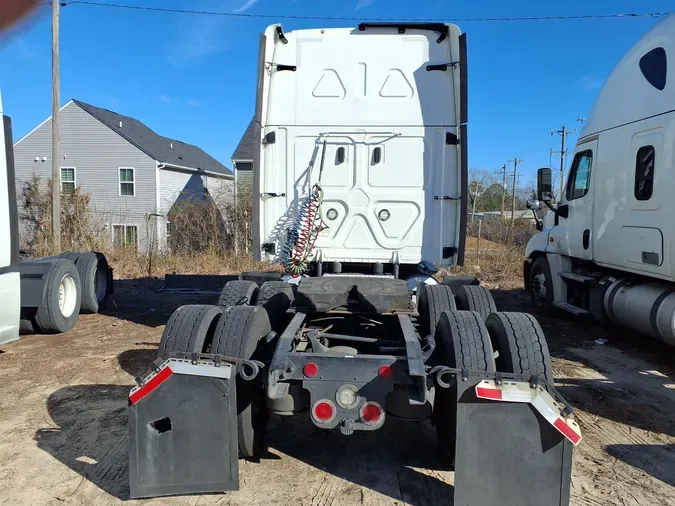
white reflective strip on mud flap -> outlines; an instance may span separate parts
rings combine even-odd
[[[482,380],[475,388],[476,396],[481,399],[506,402],[527,403],[531,404],[544,418],[548,422],[566,438],[576,446],[581,440],[580,428],[571,416],[563,417],[559,406],[548,392],[541,385],[534,389],[526,382],[505,382],[499,387],[494,380]]]
[[[197,376],[213,377],[225,379],[230,379],[232,375],[232,365],[224,363],[217,367],[213,365],[201,364],[193,364],[188,362],[172,361],[168,364],[172,371],[177,374],[183,374]]]

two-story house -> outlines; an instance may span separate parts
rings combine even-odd
[[[167,248],[167,238],[171,233],[170,212],[178,199],[187,193],[207,195],[218,193],[220,199],[228,193],[232,194],[233,172],[198,147],[159,135],[138,120],[73,99],[60,109],[60,183],[62,192],[72,191],[77,186],[90,196],[90,210],[102,232],[114,245],[135,247],[143,251],[155,245],[160,249]],[[17,194],[21,195],[22,185],[35,174],[46,182],[52,176],[51,149],[51,116],[14,144]]]

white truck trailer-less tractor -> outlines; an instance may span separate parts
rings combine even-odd
[[[525,284],[531,293],[533,302],[545,314],[558,308],[577,314],[589,314],[601,321],[610,320],[675,346],[675,219],[670,205],[675,189],[675,81],[672,66],[675,59],[675,16],[671,15],[653,28],[625,55],[603,87],[577,143],[565,191],[556,207],[551,206],[551,169],[540,169],[538,180],[539,200],[552,208],[541,226],[542,231],[531,239],[527,247],[524,274]],[[541,204],[534,202],[531,207],[538,208]]]
[[[261,38],[256,118],[257,150],[253,185],[254,245],[258,257],[283,265],[286,273],[244,274],[225,285],[216,305],[189,305],[178,308],[170,318],[161,339],[157,359],[129,393],[130,489],[132,498],[238,489],[238,457],[254,458],[263,451],[267,417],[307,416],[318,429],[337,430],[346,436],[383,429],[390,416],[416,423],[430,420],[436,427],[440,458],[455,468],[454,505],[568,505],[573,447],[581,438],[570,408],[555,391],[546,340],[537,321],[529,314],[497,312],[489,292],[470,278],[451,278],[439,285],[431,275],[440,266],[449,267],[463,262],[467,200],[467,70],[466,39],[457,26],[440,23],[361,24],[351,29],[315,29],[284,32],[280,25],[270,26]]]
[[[90,252],[82,253],[63,253],[57,257],[20,259],[17,198],[16,194],[11,119],[3,114],[2,103],[0,98],[0,344],[5,344],[19,339],[20,333],[64,333],[74,326],[80,312],[96,312],[103,307],[112,291],[112,273],[103,254]]]

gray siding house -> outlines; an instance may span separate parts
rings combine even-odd
[[[235,172],[235,177],[237,193],[246,192],[250,192],[252,186],[253,180],[254,144],[254,120],[251,120],[239,143],[231,157],[232,164]]]
[[[61,108],[60,120],[61,186],[63,192],[71,191],[75,186],[90,195],[90,210],[103,238],[108,238],[114,245],[135,247],[142,251],[154,248],[162,250],[167,248],[167,237],[171,232],[168,214],[179,198],[187,193],[206,195],[217,191],[220,198],[227,193],[232,194],[234,175],[229,169],[196,146],[161,136],[138,120],[76,100],[71,100]],[[25,182],[35,175],[45,182],[51,178],[51,117],[15,143],[14,148],[17,194],[21,196],[21,189]]]

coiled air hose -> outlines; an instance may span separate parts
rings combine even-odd
[[[282,244],[280,258],[287,273],[298,276],[307,272],[309,268],[309,259],[320,233],[327,228],[324,223],[321,214],[321,207],[323,200],[323,190],[320,183],[324,165],[326,147],[326,143],[324,139],[318,183],[312,186],[310,193],[301,203],[295,220],[288,232],[285,242]]]

